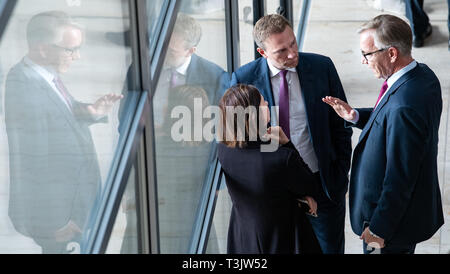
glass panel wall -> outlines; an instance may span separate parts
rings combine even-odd
[[[241,0],[238,2],[239,10],[239,24],[240,46],[240,64],[243,65],[248,63],[254,60],[255,54],[255,50],[254,46],[255,44],[253,38],[253,19],[254,21],[253,12],[253,0]]]
[[[88,219],[93,217],[111,172],[111,165],[118,150],[120,136],[118,128],[124,113],[118,115],[120,106],[132,109],[131,102],[124,103],[122,96],[127,97],[130,84],[125,80],[132,58],[131,50],[126,44],[129,25],[129,3],[125,0],[60,1],[46,0],[28,1],[22,0],[17,3],[0,43],[0,59],[3,75],[0,87],[3,106],[0,115],[0,253],[76,253],[82,250],[90,231]]]
[[[138,205],[137,191],[138,187],[138,181],[136,163],[131,170],[127,184],[115,222],[106,252],[108,254],[136,254],[141,253],[139,248],[140,244],[139,230]]]
[[[210,233],[209,238],[207,245],[206,252],[208,254],[227,254],[227,240],[229,223],[231,214],[232,204],[231,198],[229,194],[228,190],[226,186],[225,177],[223,176],[219,190],[217,194],[216,209],[215,207],[214,215],[212,221],[212,225],[215,229],[216,234]]]
[[[167,8],[168,1],[166,0],[154,0],[152,1],[147,1],[146,4],[147,9],[148,27],[149,41],[150,51],[150,55],[152,55],[156,44],[156,40],[158,37],[158,33],[160,29],[161,20],[160,15],[164,13],[164,8]]]
[[[299,23],[300,20],[302,7],[304,3],[304,0],[296,0],[291,2],[293,2],[293,24],[294,32],[297,36],[298,31]]]
[[[225,13],[223,0],[182,1],[180,11],[171,37],[162,72],[153,99],[155,134],[156,164],[158,199],[160,246],[161,253],[188,253],[193,233],[194,221],[199,208],[202,189],[208,186],[205,180],[215,157],[213,133],[207,123],[212,119],[204,112],[207,107],[216,104],[229,84],[229,74],[224,70],[227,66]],[[212,227],[211,234],[215,233]]]
[[[280,2],[279,0],[267,0],[265,1],[266,5],[266,13],[264,14],[277,14],[279,12]]]

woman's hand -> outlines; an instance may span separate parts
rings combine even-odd
[[[309,196],[305,196],[303,199],[306,201],[310,208],[309,213],[314,216],[317,216],[317,203],[313,198]]]
[[[284,132],[280,126],[277,126],[273,127],[269,127],[267,130],[267,134],[265,134],[264,138],[269,138],[270,140],[274,140],[283,145],[289,142],[289,140]]]

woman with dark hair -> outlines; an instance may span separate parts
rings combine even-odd
[[[303,161],[298,152],[280,127],[271,127],[262,133],[252,129],[262,126],[266,129],[270,119],[270,115],[267,103],[256,88],[252,86],[239,84],[228,89],[219,104],[222,113],[221,126],[218,135],[219,142],[218,149],[218,157],[225,175],[226,182],[233,205],[230,220],[228,235],[228,253],[251,253],[255,254],[280,253],[313,253],[320,252],[316,239],[304,214],[316,215],[317,205],[312,197],[315,193],[314,177],[308,167]],[[261,146],[266,143],[263,139],[277,142],[281,145],[275,152],[261,152]],[[299,208],[298,199],[306,200],[311,209],[305,211]],[[239,110],[246,110],[244,115],[239,115]]]

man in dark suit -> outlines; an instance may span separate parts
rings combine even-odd
[[[101,180],[97,157],[91,134],[88,125],[102,121],[114,102],[121,98],[121,95],[106,95],[93,104],[85,104],[78,101],[70,94],[60,79],[60,75],[68,71],[73,61],[80,59],[79,49],[83,39],[81,28],[73,22],[67,14],[57,11],[36,14],[29,22],[27,28],[27,39],[29,51],[26,57],[9,71],[6,82],[5,103],[5,119],[9,145],[10,175],[10,188],[9,215],[15,228],[21,233],[34,239],[42,248],[42,253],[66,253],[68,243],[79,242],[85,227],[86,219],[98,194]]]
[[[381,253],[414,253],[416,244],[430,238],[444,223],[437,169],[438,134],[442,105],[440,82],[427,65],[416,62],[411,56],[412,34],[408,24],[399,18],[391,15],[380,15],[367,23],[360,29],[360,44],[363,56],[362,62],[370,67],[378,78],[385,80],[374,108],[354,109],[337,98],[328,97],[323,100],[332,106],[340,116],[362,130],[358,143],[354,151],[350,185],[350,209],[352,230],[364,240],[364,253],[373,252],[373,248],[381,248]]]
[[[275,111],[271,111],[273,125],[280,125],[291,140],[309,167],[315,174],[319,191],[318,197],[314,197],[318,204],[318,218],[310,217],[310,221],[324,253],[344,253],[345,195],[347,191],[351,152],[351,138],[352,130],[344,127],[344,124],[336,114],[328,108],[321,105],[321,96],[332,94],[336,97],[346,100],[342,86],[335,68],[330,58],[316,54],[304,53],[298,53],[298,47],[291,25],[284,17],[275,14],[265,16],[258,21],[254,29],[254,37],[258,47],[258,51],[262,57],[238,69],[232,76],[231,84],[241,83],[250,84],[258,88],[270,106],[279,106],[279,120]]]

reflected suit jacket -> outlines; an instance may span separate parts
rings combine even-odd
[[[210,105],[217,105],[219,100],[223,95],[229,86],[230,78],[229,74],[219,66],[195,54],[193,54],[189,65],[186,72],[186,85],[202,87],[207,94]],[[126,106],[131,104],[132,96],[128,96],[128,92],[129,88],[135,86],[134,82],[138,77],[134,68],[136,66],[131,65],[127,73],[127,80],[122,94],[126,97],[121,102],[119,110],[119,118],[122,117]],[[125,125],[120,118],[119,132],[123,133]],[[160,78],[158,81],[162,81]]]
[[[9,143],[10,177],[10,188],[9,215],[15,228],[21,233],[34,238],[45,237],[54,237],[54,232],[67,224],[69,220],[75,222],[82,230],[97,193],[101,181],[96,152],[88,126],[94,121],[85,111],[85,105],[72,98],[73,114],[66,106],[49,84],[29,66],[22,61],[11,69],[6,79],[5,110],[6,127]]]
[[[343,203],[348,187],[348,172],[350,167],[351,151],[351,140],[352,130],[345,127],[343,122],[329,106],[322,102],[322,98],[326,96],[334,96],[347,101],[338,75],[333,63],[330,58],[316,54],[306,53],[299,53],[299,63],[296,68],[299,78],[303,100],[305,105],[310,136],[318,161],[322,186],[327,196],[337,203]],[[231,86],[240,83],[256,86],[270,106],[275,105],[267,60],[262,57],[240,68],[232,75]]]
[[[187,70],[186,81],[186,85],[194,85],[202,87],[206,92],[211,105],[217,105],[219,99],[222,97],[229,85],[230,80],[229,74],[217,65],[195,54],[193,54],[189,65]]]
[[[437,170],[438,132],[442,107],[441,89],[439,81],[433,72],[424,64],[418,64],[415,68],[405,74],[393,84],[375,109],[358,109],[360,117],[356,126],[362,129],[359,141],[354,151],[350,185],[350,214],[353,231],[358,235],[362,235],[364,222],[369,223],[371,231],[385,240],[386,244],[415,244],[431,237],[443,223],[443,216]]]

